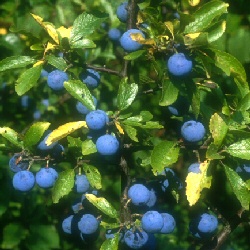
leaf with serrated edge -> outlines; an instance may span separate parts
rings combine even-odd
[[[38,143],[44,133],[48,128],[50,125],[50,123],[48,122],[37,122],[33,124],[32,124],[27,131],[24,136],[24,146],[27,147],[31,147],[37,143]]]
[[[93,188],[100,189],[102,188],[101,179],[101,175],[99,171],[96,167],[93,166],[88,164],[84,164],[83,167],[83,169],[86,175],[88,180],[89,180],[90,184]]]
[[[92,194],[85,194],[86,198],[96,207],[105,214],[112,218],[118,218],[118,214],[116,210],[113,207],[106,199],[101,197],[99,198]]]
[[[234,193],[241,204],[241,206],[247,210],[249,210],[250,197],[250,193],[249,192],[248,187],[246,184],[235,171],[230,168],[226,166],[224,166],[226,175],[229,181]]]
[[[88,140],[88,139],[84,141],[83,140],[82,147],[82,155],[87,155],[97,152],[96,146],[94,142],[92,140]]]
[[[85,121],[79,121],[75,122],[70,122],[60,126],[56,129],[51,132],[45,143],[49,146],[50,145],[55,142],[63,138],[77,130],[82,127],[88,128],[87,127],[87,125]]]
[[[208,177],[207,174],[207,170],[209,166],[210,162],[206,161],[207,162],[200,163],[200,169],[201,173],[195,173],[191,172],[187,174],[186,181],[187,184],[186,189],[186,195],[190,206],[194,205],[199,199],[202,191],[205,188],[210,188],[211,184],[212,177]]]
[[[75,173],[73,169],[69,169],[71,170],[66,170],[60,173],[58,177],[52,190],[52,197],[53,203],[58,203],[59,199],[66,195],[71,191],[74,186],[74,181]]]
[[[101,246],[100,250],[117,250],[118,248],[119,239],[120,235],[119,233],[115,233],[113,238],[107,239],[105,240]]]
[[[247,140],[242,140],[232,144],[228,147],[226,148],[226,152],[227,152],[231,155],[235,157],[242,158],[240,159],[250,160],[250,139],[245,139]]]
[[[8,127],[0,127],[0,134],[9,141],[13,144],[20,148],[22,148],[23,144],[23,142],[19,140],[19,136],[17,132],[12,129]]]

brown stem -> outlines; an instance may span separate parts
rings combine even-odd
[[[87,64],[86,66],[89,68],[94,69],[94,70],[104,72],[115,75],[122,77],[124,75],[118,71],[113,70],[108,68],[103,67],[99,67]]]

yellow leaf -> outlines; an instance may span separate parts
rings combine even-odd
[[[0,35],[4,35],[7,34],[7,29],[5,28],[0,28]]]
[[[50,145],[55,142],[65,137],[71,133],[82,127],[88,128],[85,121],[78,121],[76,122],[70,122],[58,127],[57,129],[53,130],[47,139],[45,143],[49,146]]]
[[[167,21],[167,22],[164,23],[167,28],[171,34],[173,39],[174,37],[174,26],[172,22]]]
[[[31,13],[31,14],[36,21],[44,28],[52,39],[58,44],[59,44],[59,40],[58,36],[57,31],[53,25],[53,24],[47,22],[43,22],[43,19],[39,16],[35,15]]]
[[[66,28],[63,26],[61,26],[61,27],[57,29],[57,31],[63,39],[64,37],[69,38],[70,38],[70,34],[72,29],[72,27],[68,28]]]
[[[199,37],[200,33],[201,32],[196,32],[198,33],[191,33],[186,35],[186,37],[193,39],[195,39]]]
[[[32,66],[34,67],[38,66],[45,63],[43,62],[45,61],[41,60],[37,62]]]
[[[189,0],[189,4],[192,6],[197,6],[200,2],[200,0]]]
[[[48,43],[45,49],[45,53],[50,50],[54,50],[56,46],[48,42]]]
[[[199,199],[201,194],[201,191],[205,188],[210,188],[211,184],[211,181],[212,177],[208,177],[207,174],[207,170],[209,166],[210,162],[206,161],[200,164],[200,169],[201,173],[195,173],[191,172],[187,175],[186,180],[186,185],[187,183],[186,190],[186,195],[190,206],[194,205]]]
[[[115,125],[120,134],[124,134],[124,130],[123,129],[118,121],[115,121]]]

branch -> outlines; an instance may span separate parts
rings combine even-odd
[[[99,67],[87,64],[86,65],[87,67],[93,69],[97,71],[105,72],[111,74],[116,75],[120,77],[124,76],[121,74],[123,73],[121,73],[118,71],[113,70],[108,68],[103,67]]]

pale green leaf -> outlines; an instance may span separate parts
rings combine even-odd
[[[99,171],[96,167],[93,166],[88,164],[84,164],[83,167],[83,169],[86,175],[88,180],[89,180],[90,184],[93,188],[100,189],[102,188],[101,177],[101,175]]]
[[[232,144],[228,147],[225,150],[231,155],[235,157],[242,158],[240,159],[250,160],[250,139],[245,139]]]
[[[23,144],[22,140],[21,142],[18,134],[18,133],[12,129],[7,127],[0,127],[0,134],[9,141],[16,146],[20,148],[22,148]]]
[[[49,64],[62,71],[63,71],[67,68],[67,64],[65,60],[61,57],[57,57],[51,54],[52,55],[48,55],[44,58],[48,61]]]
[[[94,142],[91,140],[88,139],[82,142],[82,155],[87,155],[97,152],[96,146]]]
[[[117,234],[114,234],[114,237],[109,239],[106,239],[101,246],[100,250],[117,250],[118,248],[120,234],[119,233],[115,233]]]

